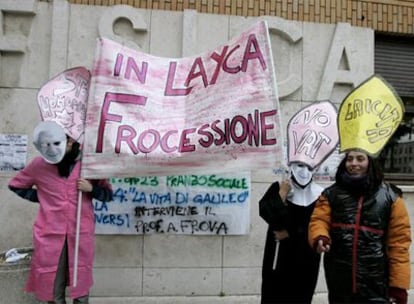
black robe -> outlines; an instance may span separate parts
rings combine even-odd
[[[317,281],[319,269],[320,257],[308,244],[308,226],[316,201],[306,207],[296,205],[288,201],[284,204],[279,195],[279,185],[276,181],[269,188],[259,203],[260,211],[260,215],[269,225],[267,233],[263,259],[262,275],[261,304],[279,303],[311,303]],[[279,248],[276,268],[273,269],[276,246],[276,243],[273,231],[284,229],[288,231],[289,237],[279,242]]]

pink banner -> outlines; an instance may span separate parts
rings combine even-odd
[[[83,152],[82,176],[91,178],[148,175],[186,174],[197,172],[225,171],[276,167],[282,160],[279,103],[277,93],[275,75],[266,21],[260,21],[228,43],[212,51],[193,57],[172,59],[157,57],[142,53],[106,39],[99,39],[91,81],[86,120],[85,141]]]

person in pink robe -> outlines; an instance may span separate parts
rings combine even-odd
[[[38,300],[53,303],[61,304],[65,303],[65,296],[66,286],[70,286],[69,291],[74,303],[88,303],[90,289],[93,284],[93,269],[95,238],[95,222],[92,198],[105,202],[112,200],[112,188],[107,180],[87,180],[80,177],[81,164],[79,144],[68,136],[65,155],[62,160],[56,164],[49,163],[42,157],[36,157],[9,182],[9,189],[25,199],[39,203],[39,208],[33,227],[33,243],[34,251],[31,263],[31,267],[25,290],[34,293]],[[77,279],[76,287],[73,287],[74,273],[74,261],[78,196],[78,191],[82,191],[81,216],[79,240]]]

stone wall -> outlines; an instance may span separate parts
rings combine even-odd
[[[181,12],[139,9],[124,5],[114,6],[99,6],[70,4],[65,0],[44,1],[0,1],[0,104],[1,114],[0,129],[3,134],[27,134],[32,142],[32,130],[40,120],[36,99],[37,90],[50,78],[68,68],[78,66],[92,67],[96,38],[103,36],[157,56],[170,57],[183,57],[199,54],[223,44],[257,18],[197,13],[194,9]],[[140,236],[130,235],[97,235],[95,279],[92,295],[100,298],[115,297],[255,295],[260,293],[261,264],[266,226],[258,215],[257,202],[272,181],[281,177],[272,175],[269,168],[269,172],[255,171],[252,175],[250,234],[242,236],[211,236],[161,235]],[[324,24],[288,21],[277,17],[264,17],[269,26],[283,121],[283,130],[286,130],[286,123],[293,114],[302,107],[317,100],[329,100],[338,105],[350,90],[374,72],[374,33],[371,29],[352,26],[346,23]],[[14,173],[0,172],[0,224],[0,250],[31,245],[31,229],[37,209],[36,205],[20,199],[7,189],[7,182]],[[35,149],[29,144],[28,161],[37,154]],[[322,279],[317,291],[325,290]]]
[[[408,34],[413,34],[414,30],[413,24],[414,20],[413,15],[414,7],[414,3],[410,1],[392,0],[394,1],[380,0],[368,0],[364,1],[356,0],[337,0],[333,1],[327,0],[318,1],[308,0],[297,1],[287,0],[251,0],[247,1],[213,0],[174,0],[170,1],[160,0],[68,0],[74,4],[83,4],[108,6],[122,4],[127,4],[137,8],[169,10],[170,11],[182,11],[188,9],[193,9],[200,13],[234,15],[247,17],[270,16],[275,16],[290,20],[323,23],[328,23],[347,22],[354,26],[359,26],[371,28],[377,31],[393,33]]]

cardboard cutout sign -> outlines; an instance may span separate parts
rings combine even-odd
[[[47,121],[54,121],[63,128],[65,133],[75,140],[82,144],[83,140],[86,112],[90,78],[90,73],[85,67],[76,67],[64,71],[51,79],[41,87],[38,93],[37,98],[42,120]]]
[[[337,113],[335,106],[329,101],[323,101],[319,102],[315,102],[308,106],[303,108],[294,115],[288,122],[288,164],[297,162],[307,164],[312,170],[323,162],[334,150],[338,143],[337,121],[336,117]]]
[[[344,152],[352,149],[359,149],[376,158],[398,127],[404,116],[404,106],[400,98],[395,92],[391,85],[378,75],[373,75],[350,93],[344,100],[339,108],[338,122],[340,141],[340,152]]]

